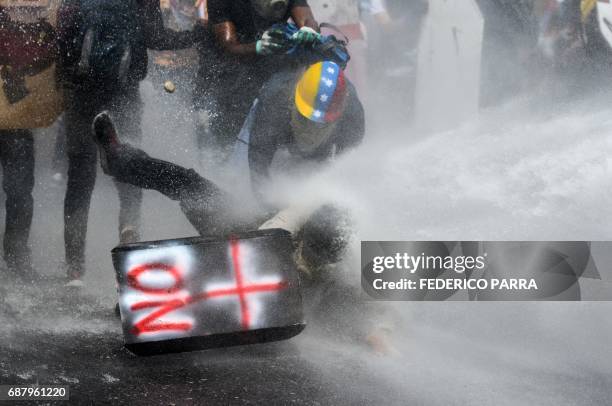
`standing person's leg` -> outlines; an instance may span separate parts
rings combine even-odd
[[[122,138],[122,141],[126,141],[135,146],[140,146],[142,139],[142,130],[141,126],[143,109],[138,87],[128,89],[123,93],[115,98],[111,107],[111,112],[116,119],[116,123]],[[126,243],[138,241],[140,237],[141,210],[143,195],[142,189],[135,186],[117,181],[115,184],[117,188],[120,202],[119,225],[119,239],[121,243]]]
[[[82,278],[84,272],[86,240],[89,208],[96,178],[97,151],[94,143],[91,138],[91,123],[94,110],[91,105],[91,101],[86,101],[83,97],[73,96],[69,102],[65,115],[66,137],[68,161],[67,186],[64,205],[64,226],[65,250],[68,278],[73,280]]]
[[[214,159],[217,155],[212,150],[217,147],[216,141],[213,137],[213,133],[211,127],[211,122],[214,121],[215,117],[218,113],[218,108],[215,101],[210,97],[212,96],[206,97],[198,96],[194,101],[195,128],[196,144],[200,152],[205,151],[210,152],[210,157]]]
[[[33,213],[33,203],[32,192],[34,184],[34,145],[32,133],[28,130],[9,130],[0,132],[0,158],[4,172],[3,186],[6,196],[6,222],[4,238],[4,258],[10,271],[23,276],[32,275],[30,252],[28,243]]]
[[[265,81],[265,77],[253,76],[248,73],[251,71],[246,71],[236,76],[229,76],[222,79],[216,89],[215,97],[217,112],[211,116],[210,125],[210,129],[217,145],[217,150],[225,152],[223,160],[231,154],[234,145],[239,133],[262,86]]]

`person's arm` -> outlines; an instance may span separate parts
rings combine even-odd
[[[313,14],[311,9],[305,1],[297,1],[291,9],[291,17],[295,23],[299,27],[297,28],[307,27],[311,28],[317,32],[320,32],[319,26]]]
[[[383,27],[387,27],[391,24],[392,20],[384,4],[383,0],[370,0],[369,5],[369,10],[367,10],[367,13],[375,18],[376,22]]]
[[[161,8],[158,0],[141,0],[141,5],[142,17],[144,20],[143,28],[147,48],[155,50],[172,50],[188,48],[194,45],[195,37],[191,31],[183,31],[179,32],[168,29],[164,26]]]
[[[286,39],[282,30],[274,27],[264,32],[261,38],[255,42],[244,44],[239,41],[236,31],[235,26],[232,22],[227,21],[213,26],[217,42],[226,53],[237,57],[248,58],[252,58],[256,56],[280,54],[285,53],[289,47],[289,43]]]
[[[240,43],[234,23],[230,21],[226,21],[224,22],[213,25],[213,31],[217,42],[223,51],[231,55],[242,57],[253,57],[257,55],[256,46],[256,42],[245,44]]]
[[[235,24],[229,18],[229,11],[227,8],[227,1],[223,0],[210,0],[208,4],[209,20],[212,26],[215,37],[222,50],[228,54],[244,58],[254,57],[260,54],[267,54],[274,53],[274,49],[283,49],[282,44],[272,44],[269,50],[265,49],[258,51],[257,42],[248,43],[244,44],[239,41]],[[309,27],[318,32],[319,28],[310,8],[307,4],[305,0],[294,1],[291,11],[291,16],[298,27]],[[274,39],[265,39],[274,43]]]
[[[317,207],[317,204],[309,203],[311,204],[299,202],[302,204],[295,204],[281,210],[273,214],[275,215],[259,226],[258,230],[275,229],[282,229],[287,231],[294,237],[296,237],[308,218],[313,214]]]
[[[242,44],[240,42],[235,24],[231,18],[231,5],[229,0],[207,0],[207,10],[208,22],[217,43],[221,50],[227,54],[239,57],[252,57],[256,56],[256,43]]]
[[[294,35],[294,42],[299,45],[310,46],[321,39],[320,28],[314,17],[313,13],[306,0],[295,0],[290,3],[291,8],[290,10],[291,18],[299,29],[298,33]]]

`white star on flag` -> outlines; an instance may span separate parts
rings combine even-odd
[[[333,74],[335,73],[335,69],[331,67],[328,67],[327,70],[328,73]]]
[[[326,102],[328,100],[329,96],[325,94],[321,95],[320,99],[322,102]]]
[[[327,87],[332,87],[333,85],[333,81],[330,79],[324,79],[324,83],[325,83]]]
[[[315,118],[320,118],[322,114],[321,111],[317,110],[315,110],[313,114]]]

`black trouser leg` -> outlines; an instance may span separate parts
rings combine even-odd
[[[217,144],[218,148],[229,152],[234,145],[245,120],[247,117],[255,97],[251,99],[241,100],[221,100],[218,105],[217,112],[211,117],[210,124],[210,130]]]
[[[210,123],[210,129],[219,147],[230,152],[247,117],[254,101],[258,96],[261,88],[265,81],[263,77],[252,76],[246,71],[237,76],[233,75],[223,78],[215,91],[216,113],[212,115]]]
[[[64,205],[64,231],[66,258],[68,269],[71,277],[81,277],[84,270],[85,252],[89,209],[96,178],[97,164],[97,150],[91,138],[91,122],[95,111],[85,104],[80,109],[78,105],[71,105],[65,113],[66,134],[68,153],[68,172],[67,186]]]
[[[152,158],[142,151],[124,143],[116,153],[109,157],[109,175],[113,176],[117,181],[129,184],[139,188],[156,190],[171,199],[180,202],[181,208],[188,219],[200,234],[212,234],[221,231],[227,224],[223,215],[228,200],[226,195],[215,184],[199,175],[196,171],[162,160]]]
[[[28,247],[28,242],[33,213],[33,203],[32,192],[34,184],[34,144],[31,132],[27,130],[1,130],[0,135],[0,160],[4,171],[3,186],[6,196],[6,224],[3,244],[4,248],[4,257],[9,267],[19,271],[24,267],[30,267],[30,251]]]

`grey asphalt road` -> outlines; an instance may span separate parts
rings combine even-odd
[[[2,326],[0,349],[3,355],[0,365],[0,384],[27,385],[37,383],[41,384],[70,385],[70,404],[190,405],[203,404],[347,404],[400,402],[393,393],[376,387],[372,393],[366,388],[377,380],[372,374],[371,365],[361,357],[352,358],[349,352],[368,353],[368,347],[345,334],[333,333],[333,328],[346,331],[347,325],[322,323],[312,329],[313,334],[329,338],[318,344],[308,342],[313,339],[309,331],[303,338],[283,342],[139,358],[124,348],[120,322],[112,313],[112,309],[92,296],[64,288],[58,279],[41,282],[35,287],[8,283],[3,289]],[[319,351],[327,352],[326,369],[321,370]],[[344,344],[353,349],[345,354]],[[330,351],[329,345],[337,349]]]

